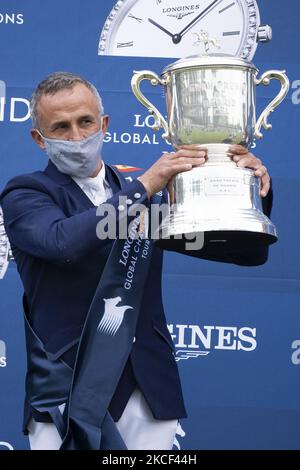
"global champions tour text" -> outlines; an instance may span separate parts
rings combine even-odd
[[[150,240],[144,239],[140,236],[137,237],[137,231],[139,224],[139,219],[136,219],[130,231],[129,236],[124,245],[119,263],[123,265],[128,268],[124,285],[124,287],[127,291],[131,289],[134,278],[137,262],[139,261],[139,257],[142,260],[147,258],[149,252],[150,244]]]

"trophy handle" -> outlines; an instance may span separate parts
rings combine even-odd
[[[272,79],[276,79],[280,81],[281,85],[281,89],[277,96],[273,100],[261,114],[256,123],[254,135],[256,139],[260,139],[264,136],[261,132],[262,125],[266,131],[272,129],[272,125],[268,122],[268,118],[271,113],[279,106],[286,96],[289,90],[289,80],[286,74],[285,75],[285,70],[281,71],[277,70],[271,70],[266,72],[262,75],[260,79],[255,78],[255,84],[258,85],[262,84],[267,87]]]
[[[162,127],[165,132],[161,135],[166,141],[169,137],[169,130],[168,125],[166,121],[160,112],[143,94],[140,89],[140,85],[143,80],[149,80],[152,86],[156,86],[159,84],[163,86],[167,85],[168,79],[161,79],[158,75],[151,71],[145,70],[140,71],[135,71],[131,81],[131,85],[133,93],[141,104],[146,107],[149,113],[154,116],[155,122],[153,126],[149,126],[155,131],[158,131]]]

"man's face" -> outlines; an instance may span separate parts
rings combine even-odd
[[[108,116],[100,117],[97,98],[85,85],[78,83],[71,89],[62,90],[53,95],[43,95],[38,105],[38,110],[40,131],[46,138],[63,140],[78,141],[84,139],[97,132],[101,127],[104,135],[108,125]],[[44,150],[45,146],[42,138],[34,128],[31,132],[34,139],[39,146]]]

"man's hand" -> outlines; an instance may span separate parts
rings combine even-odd
[[[207,156],[207,151],[204,149],[199,149],[199,146],[187,145],[189,146],[183,146],[175,152],[165,154],[150,167],[143,175],[138,178],[144,186],[149,197],[166,187],[173,177],[179,173],[189,171],[193,168],[204,164]]]
[[[260,160],[251,153],[244,147],[239,145],[235,145],[230,148],[230,154],[233,161],[236,162],[237,166],[243,168],[249,168],[255,170],[254,175],[260,178],[260,194],[263,198],[267,195],[270,189],[270,177],[267,169]]]

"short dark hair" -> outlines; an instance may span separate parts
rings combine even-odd
[[[102,100],[98,91],[94,85],[80,76],[67,72],[54,72],[41,81],[33,93],[30,102],[30,108],[32,123],[34,128],[39,128],[38,109],[38,105],[43,95],[55,95],[58,91],[66,89],[72,89],[76,84],[80,83],[87,87],[96,97],[99,105],[99,110],[100,114],[104,114],[104,110]]]

